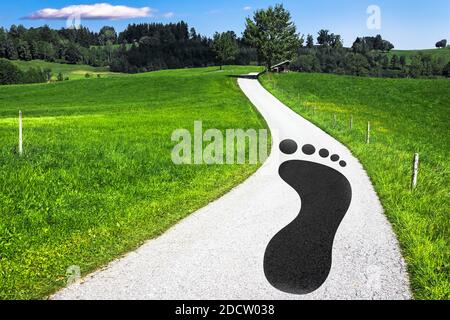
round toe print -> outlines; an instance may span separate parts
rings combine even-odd
[[[303,146],[302,150],[304,154],[309,155],[313,155],[316,151],[315,147],[313,145],[307,144],[308,145]]]
[[[350,206],[352,195],[352,190],[349,181],[341,172],[322,164],[307,161],[295,160],[285,161],[279,169],[280,177],[297,192],[301,199],[302,206],[299,214],[295,220],[276,234],[267,246],[264,258],[264,273],[270,284],[281,291],[293,294],[308,294],[320,288],[327,279],[331,269],[332,261],[332,251],[335,235]],[[297,144],[291,140],[286,140],[279,146],[283,152],[293,154],[297,149]],[[316,148],[311,145],[305,145],[301,150],[309,156],[315,153]],[[319,153],[324,158],[328,158],[329,152],[323,148]],[[335,162],[340,159],[338,155],[332,155],[331,160]],[[345,168],[346,163],[341,160],[340,165]]]
[[[322,149],[319,151],[319,155],[323,158],[327,158],[330,154],[330,152],[326,149]]]
[[[287,155],[293,154],[298,150],[298,146],[296,142],[293,140],[285,140],[280,143],[280,150],[285,154],[289,154]]]
[[[339,161],[340,157],[337,155],[332,155],[330,159],[331,159],[331,161],[335,162]]]

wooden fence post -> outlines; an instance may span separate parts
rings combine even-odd
[[[370,140],[371,136],[370,137],[371,126],[370,122],[368,122],[367,129],[367,144],[370,144]]]
[[[353,115],[351,115],[350,118],[350,130],[354,129],[353,128]]]
[[[413,169],[411,185],[411,190],[413,191],[417,186],[418,181],[419,163],[419,155],[417,152],[414,156],[413,163]]]
[[[19,154],[22,155],[23,153],[23,132],[22,117],[22,113],[23,112],[19,111],[19,147]]]

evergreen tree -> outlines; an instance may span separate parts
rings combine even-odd
[[[312,35],[310,34],[308,34],[306,43],[306,47],[312,49],[310,48],[314,48],[314,39]]]
[[[228,32],[220,33],[214,33],[213,44],[213,49],[216,55],[217,60],[220,66],[220,70],[222,70],[222,65],[235,60],[236,54],[238,53],[238,49],[236,37],[235,33],[231,31]]]

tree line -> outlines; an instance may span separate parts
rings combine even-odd
[[[308,35],[306,46],[298,49],[298,52],[292,64],[293,71],[308,72],[317,72],[364,76],[401,78],[410,77],[414,78],[438,76],[449,76],[450,63],[444,56],[433,56],[429,54],[419,53],[410,57],[389,53],[394,47],[389,41],[383,40],[381,36],[357,38],[350,49],[343,47],[339,36],[331,34],[331,38],[338,38],[333,41],[324,41],[329,33],[329,30],[322,30],[318,32],[317,42],[315,43],[312,35]]]
[[[86,28],[54,30],[47,26],[27,29],[23,26],[12,26],[8,31],[0,27],[0,58],[5,58],[11,60],[23,60],[27,61],[37,59],[53,62],[73,64],[85,64],[97,67],[110,66],[112,71],[132,73],[172,68],[200,67],[218,64],[219,60],[213,47],[213,40],[196,32],[195,28],[189,28],[186,22],[165,24],[155,23],[130,24],[123,32],[118,34],[113,27],[104,27],[98,32],[93,32]],[[230,33],[237,46],[237,50],[232,60],[226,58],[227,62],[237,64],[249,64],[256,61],[256,50],[243,43],[234,33]]]
[[[315,38],[311,35],[303,36],[299,34],[289,12],[281,4],[267,9],[257,10],[252,17],[246,18],[246,27],[241,38],[232,31],[214,34],[212,38],[201,35],[184,22],[166,24],[152,23],[131,24],[123,31],[118,34],[113,27],[105,26],[98,33],[85,28],[55,30],[46,25],[38,28],[29,28],[13,25],[8,29],[0,28],[0,58],[12,60],[29,60],[38,59],[54,62],[73,64],[85,64],[97,67],[109,66],[111,71],[133,73],[175,68],[198,67],[229,64],[263,64],[270,68],[273,64],[286,60],[291,60],[293,71],[336,73],[362,76],[407,77],[448,76],[450,65],[442,58],[421,54],[408,59],[403,56],[387,54],[394,48],[393,44],[378,35],[374,37],[358,37],[350,48],[344,48],[342,37],[327,30],[320,30]],[[445,47],[448,41],[442,40],[436,43],[436,47]]]
[[[409,62],[404,55],[388,54],[395,47],[392,43],[384,39],[379,35],[372,37],[358,37],[354,42],[351,48],[345,48],[341,36],[324,29],[320,30],[317,35],[316,42],[312,35],[307,35],[305,44],[305,38],[296,32],[296,25],[292,22],[290,13],[281,4],[264,10],[255,11],[253,18],[248,18],[243,40],[257,48],[259,58],[264,61],[268,69],[276,61],[292,60],[292,70],[303,72],[317,72],[343,74],[362,76],[389,77],[412,77],[449,76],[450,64],[444,57],[435,57],[431,55],[422,53],[412,56]],[[445,39],[437,43],[436,47],[445,47],[447,43]]]
[[[92,32],[87,28],[54,30],[46,25],[42,27],[28,29],[21,25],[17,26],[13,24],[8,31],[0,27],[0,58],[5,58],[11,60],[22,60],[27,61],[37,59],[45,60],[51,62],[58,62],[72,64],[83,63],[95,66],[106,66],[108,63],[108,56],[115,41],[114,38],[116,34],[113,27],[105,27],[101,29],[99,33]]]

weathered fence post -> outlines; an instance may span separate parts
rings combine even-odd
[[[371,126],[370,122],[368,122],[367,129],[367,135],[366,139],[367,138],[366,140],[367,144],[370,144],[370,140],[371,136],[370,137]]]
[[[22,155],[23,153],[23,134],[22,117],[22,113],[23,112],[19,111],[19,147],[18,145],[19,150],[19,154]]]
[[[417,152],[414,156],[413,163],[413,170],[411,184],[411,190],[413,191],[417,186],[418,181],[419,163],[419,155]]]
[[[353,115],[351,115],[350,118],[350,130],[354,129],[353,128]]]

